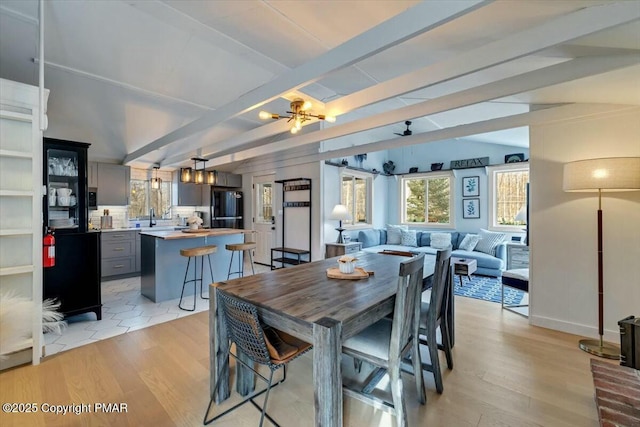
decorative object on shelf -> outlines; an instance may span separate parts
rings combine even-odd
[[[479,167],[489,166],[489,157],[480,157],[478,158],[465,159],[450,161],[450,169],[459,169]]]
[[[348,211],[346,206],[341,204],[337,204],[333,209],[330,216],[330,220],[339,220],[339,227],[335,229],[339,232],[339,234],[336,243],[345,243],[343,235],[344,228],[342,226],[342,220],[351,220],[351,216]]]
[[[475,198],[473,199],[465,199],[462,201],[463,205],[463,219],[480,219],[480,210],[479,212],[480,204],[480,198]]]
[[[395,169],[395,165],[394,165],[393,161],[389,160],[389,161],[384,163],[383,166],[383,170],[385,174],[389,175],[393,173]]]
[[[281,118],[287,118],[289,122],[293,122],[290,131],[292,134],[296,134],[301,128],[303,123],[310,120],[313,118],[333,123],[337,119],[333,116],[329,116],[322,114],[313,114],[308,111],[313,107],[311,103],[300,98],[295,98],[290,104],[290,111],[285,112],[290,115],[282,115],[271,113],[264,111],[259,111],[259,118],[264,120],[273,119],[277,120]]]
[[[159,167],[159,166],[154,165],[153,167],[154,171],[154,175],[155,176],[150,179],[151,188],[154,189],[160,189],[161,187],[162,179],[158,178],[157,174]]]
[[[418,167],[412,167],[409,169],[409,173],[417,173],[418,171]]]
[[[358,167],[362,168],[363,161],[367,159],[367,154],[358,154],[354,156],[354,157],[358,166]]]
[[[471,176],[469,177],[462,177],[462,197],[479,197],[479,176]]]
[[[515,163],[524,161],[524,154],[522,153],[513,153],[515,154],[511,154],[505,155],[505,163]]]
[[[430,166],[430,170],[433,171],[438,171],[442,169],[443,165],[443,163],[432,163]]]
[[[187,225],[188,223],[191,230],[195,230],[199,229],[203,222],[203,219],[196,215],[191,215],[187,220]]]
[[[209,160],[195,157],[190,159],[194,162],[194,168],[189,167],[180,169],[180,182],[187,183],[214,185],[215,183],[215,171],[205,171],[205,164]],[[198,169],[198,164],[202,162],[202,169]]]
[[[569,192],[598,192],[597,228],[598,256],[598,326],[599,340],[587,339],[578,341],[580,349],[596,356],[612,359],[618,359],[620,354],[619,347],[603,342],[604,327],[603,322],[603,297],[604,293],[603,284],[603,261],[602,195],[602,191],[629,191],[640,190],[640,157],[618,157],[612,158],[589,159],[570,162],[565,164],[563,170],[563,190]]]
[[[411,121],[406,121],[403,123],[407,126],[406,130],[403,131],[403,133],[400,133],[394,132],[395,135],[401,136],[403,137],[412,135],[412,130],[411,132],[410,127],[412,123]]]
[[[341,164],[343,166],[348,166],[349,164],[347,160],[346,159],[342,159]]]

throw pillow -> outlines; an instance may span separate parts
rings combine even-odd
[[[391,245],[400,245],[402,241],[401,231],[403,230],[408,231],[408,226],[404,225],[393,225],[387,224],[387,239],[386,244]]]
[[[430,246],[435,249],[444,249],[451,245],[451,233],[431,233]]]
[[[417,232],[414,230],[401,230],[401,245],[406,246],[417,247]]]
[[[480,229],[479,237],[480,239],[477,244],[475,250],[481,252],[486,253],[490,255],[495,256],[495,250],[498,245],[503,242],[506,237],[506,233],[492,232],[484,229]]]
[[[475,234],[467,234],[459,245],[459,249],[461,250],[468,251],[473,251],[479,241],[479,236]]]

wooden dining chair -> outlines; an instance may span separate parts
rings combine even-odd
[[[400,263],[393,319],[384,318],[380,320],[344,342],[342,348],[343,353],[357,359],[365,361],[372,365],[386,370],[390,378],[390,385],[392,397],[392,404],[367,393],[344,386],[343,388],[345,395],[351,396],[377,407],[395,413],[398,426],[407,426],[407,416],[401,375],[401,364],[405,355],[410,355],[414,371],[421,374],[415,375],[415,381],[419,399],[421,404],[426,404],[426,396],[421,368],[421,362],[418,339],[418,332],[424,261],[424,253]]]
[[[449,369],[453,368],[449,328],[445,314],[446,310],[447,296],[450,291],[449,287],[452,285],[452,275],[450,263],[452,248],[437,251],[435,270],[432,281],[431,293],[429,302],[421,302],[419,327],[420,339],[420,344],[427,346],[430,354],[430,363],[422,362],[422,369],[433,373],[437,392],[441,394],[443,390],[443,381],[439,361],[438,348],[444,351]],[[442,338],[442,345],[438,344],[436,340],[436,332],[439,327]]]
[[[218,307],[222,314],[230,344],[235,344],[237,352],[241,351],[247,358],[256,363],[267,366],[270,371],[269,378],[265,377],[254,369],[254,365],[250,365],[231,352],[231,345],[228,346],[223,365],[220,369],[213,393],[206,411],[203,422],[206,425],[220,418],[248,402],[261,411],[260,427],[266,417],[276,426],[280,426],[266,411],[270,389],[286,380],[286,364],[308,351],[312,345],[269,326],[263,326],[260,321],[256,307],[216,288],[216,295]],[[229,355],[233,357],[236,361],[255,373],[257,378],[261,379],[267,383],[267,387],[259,391],[255,391],[249,395],[241,402],[211,418],[207,418],[215,400],[222,375],[227,369],[229,361]],[[274,384],[273,379],[274,373],[283,367],[283,379]],[[258,405],[253,399],[266,392],[263,406]]]

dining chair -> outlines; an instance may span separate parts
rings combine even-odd
[[[262,426],[266,416],[274,425],[280,426],[266,411],[270,389],[286,380],[286,366],[289,362],[307,352],[312,345],[269,326],[261,324],[256,307],[216,288],[216,296],[218,304],[218,309],[222,314],[230,344],[228,348],[214,388],[213,395],[206,410],[203,423],[207,425],[248,402],[261,411],[260,426]],[[236,361],[255,373],[257,378],[261,379],[267,383],[267,387],[259,391],[255,391],[249,395],[241,402],[211,418],[207,419],[218,391],[222,373],[226,371],[229,361],[229,356],[233,357]],[[265,377],[231,351],[231,344],[236,344],[236,352],[242,352],[247,358],[256,363],[267,366],[270,371],[269,378]],[[274,373],[283,367],[283,379],[274,384],[273,379]],[[253,399],[266,392],[264,401],[262,406],[258,405]]]
[[[401,375],[401,366],[404,356],[410,354],[414,372],[420,373],[415,378],[418,395],[421,404],[426,404],[426,396],[422,374],[418,338],[418,332],[424,261],[424,253],[400,263],[393,319],[384,318],[363,330],[343,343],[342,350],[344,354],[367,362],[372,365],[386,370],[390,378],[390,385],[392,397],[392,403],[385,401],[363,391],[343,386],[344,394],[364,401],[376,407],[395,413],[398,426],[407,426],[407,416]]]
[[[449,370],[453,368],[453,360],[451,350],[449,327],[446,317],[447,294],[449,294],[453,276],[450,263],[452,248],[450,247],[437,251],[435,270],[433,277],[429,302],[421,302],[419,324],[420,344],[427,346],[430,354],[430,363],[422,362],[422,369],[433,373],[437,392],[441,394],[443,390],[443,382],[439,359],[438,349],[444,350]],[[439,327],[443,344],[438,344],[436,340],[436,332]]]

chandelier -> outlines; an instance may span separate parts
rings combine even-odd
[[[191,158],[194,162],[194,168],[189,167],[180,169],[180,182],[186,183],[205,184],[211,185],[215,184],[215,171],[205,171],[205,163],[209,160],[200,158]],[[198,169],[198,163],[202,163],[202,169]]]
[[[273,119],[288,118],[288,122],[293,122],[290,132],[295,135],[301,128],[304,122],[315,118],[333,123],[337,119],[333,116],[329,116],[322,114],[313,114],[309,112],[312,106],[311,102],[299,98],[295,98],[290,104],[290,111],[285,112],[290,115],[282,115],[270,113],[266,111],[260,111],[259,118],[264,120]]]

